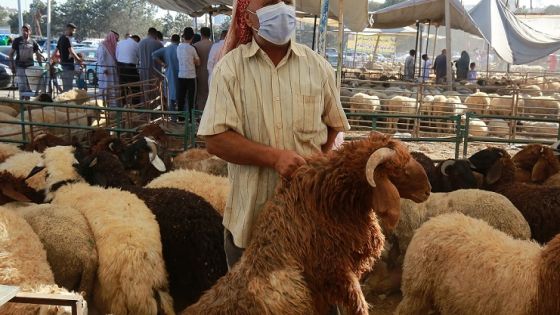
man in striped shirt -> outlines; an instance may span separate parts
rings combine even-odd
[[[306,163],[303,156],[330,150],[339,131],[348,130],[349,125],[340,103],[339,92],[335,85],[334,72],[328,62],[310,49],[291,40],[295,27],[295,10],[291,3],[277,0],[238,0],[234,10],[231,27],[224,45],[225,52],[231,49],[216,65],[198,134],[205,137],[208,151],[229,162],[229,179],[232,187],[223,218],[225,229],[225,248],[228,265],[233,266],[250,242],[252,229],[258,215],[269,198],[273,195],[275,187],[280,177],[289,179],[292,173],[300,166]]]

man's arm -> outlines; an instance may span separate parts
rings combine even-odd
[[[69,54],[71,54],[75,60],[79,63],[83,63],[83,60],[77,56],[77,55],[73,47],[71,46],[67,49],[69,50]]]
[[[15,63],[14,56],[15,50],[12,48],[10,48],[10,50],[8,54],[10,62],[12,72],[13,71],[15,71]]]
[[[327,126],[328,130],[327,140],[325,144],[322,145],[322,149],[321,147],[323,153],[327,153],[332,150],[335,140],[339,133],[340,132],[336,130],[329,126]]]
[[[231,163],[245,165],[251,165],[275,169],[282,177],[289,178],[294,171],[300,166],[306,164],[306,161],[294,151],[277,149],[254,142],[233,131],[229,130],[222,133],[205,137],[208,152],[217,156]]]

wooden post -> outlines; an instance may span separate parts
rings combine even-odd
[[[344,31],[344,21],[343,12],[344,4],[344,0],[339,0],[338,25],[338,39],[339,49],[338,54],[337,77],[337,86],[340,90],[341,86],[341,83],[343,63]]]
[[[451,27],[450,4],[450,0],[445,0],[445,11],[446,33],[446,50],[447,76],[448,90],[451,91],[453,87],[451,59]]]

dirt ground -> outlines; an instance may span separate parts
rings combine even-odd
[[[401,293],[396,293],[398,294],[393,294],[389,296],[381,295],[366,296],[366,299],[370,305],[369,315],[392,315],[402,298]]]

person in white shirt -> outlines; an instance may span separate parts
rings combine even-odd
[[[177,55],[179,66],[178,80],[177,97],[177,105],[179,111],[185,111],[189,113],[188,117],[190,122],[190,113],[194,106],[196,86],[196,66],[200,65],[200,59],[195,48],[191,44],[194,37],[194,31],[190,26],[184,29],[182,36],[183,42],[177,47]]]
[[[424,82],[428,81],[430,76],[430,72],[432,68],[432,62],[429,58],[427,54],[423,54],[422,57],[423,62],[422,75],[422,79],[421,77],[422,82]]]
[[[116,54],[117,64],[119,72],[119,79],[121,84],[125,84],[134,82],[138,82],[140,80],[137,68],[137,66],[139,59],[139,50],[138,43],[132,36],[122,41],[118,42],[116,50]]]
[[[212,74],[213,69],[218,60],[219,53],[223,47],[224,41],[227,35],[227,30],[223,30],[220,36],[220,40],[212,45],[209,55],[207,64],[208,76],[208,83],[209,87],[210,85]]]

